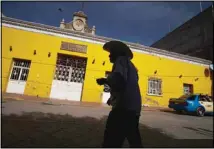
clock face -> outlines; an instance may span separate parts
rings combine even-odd
[[[73,24],[74,29],[80,31],[84,28],[84,22],[82,20],[78,19],[74,21]]]

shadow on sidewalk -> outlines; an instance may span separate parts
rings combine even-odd
[[[100,119],[96,119],[91,117],[83,117],[79,118],[68,115],[56,115],[48,113],[48,114],[36,112],[31,113],[25,113],[21,116],[15,115],[6,116],[2,116],[2,147],[57,147],[70,147],[68,148],[77,147],[101,147],[106,119],[106,116]],[[143,145],[150,148],[155,147],[213,147],[212,142],[214,140],[177,140],[160,132],[160,130],[152,129],[145,126],[141,124],[140,127]],[[128,143],[126,140],[123,147],[128,147]]]

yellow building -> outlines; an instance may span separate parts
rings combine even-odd
[[[103,87],[96,84],[96,78],[105,77],[111,69],[112,65],[109,61],[107,52],[102,49],[104,43],[113,39],[97,36],[95,33],[95,27],[89,28],[87,25],[87,16],[82,12],[78,12],[74,14],[73,21],[66,23],[63,19],[59,27],[55,27],[6,17],[2,17],[2,93],[14,93],[42,97],[48,97],[52,99],[64,99],[83,102],[105,102],[109,95]],[[134,54],[133,61],[137,68],[139,73],[139,82],[142,96],[143,104],[156,104],[162,106],[167,106],[169,98],[178,97],[189,92],[196,93],[202,93],[211,95],[211,87],[212,82],[209,67],[210,61],[205,60],[149,47],[138,44],[125,42],[130,47]]]

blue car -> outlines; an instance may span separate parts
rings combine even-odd
[[[213,115],[213,98],[207,95],[199,94],[193,94],[191,95],[184,95],[178,98],[172,98],[169,100],[169,104],[168,107],[173,109],[178,112],[194,113],[195,114],[199,116],[204,116],[205,114],[209,114]]]

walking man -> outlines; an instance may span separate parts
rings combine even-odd
[[[141,138],[139,130],[139,121],[141,109],[141,96],[139,87],[138,82],[138,75],[137,70],[131,60],[133,58],[133,54],[127,45],[119,41],[111,41],[104,44],[103,49],[110,53],[109,57],[110,61],[113,65],[112,71],[107,78],[101,78],[97,79],[97,83],[100,85],[108,84],[111,89],[111,96],[107,103],[113,107],[109,114],[107,121],[105,130],[104,135],[103,147],[121,147],[126,137],[131,147],[142,147]]]

